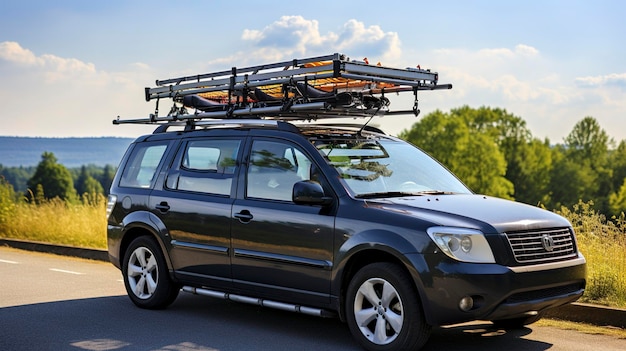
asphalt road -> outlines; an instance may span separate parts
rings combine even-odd
[[[107,263],[16,250],[1,247],[0,252],[0,350],[87,350],[98,351],[115,350],[176,351],[279,350],[362,350],[353,341],[346,326],[336,319],[325,319],[182,293],[169,309],[158,311],[149,311],[136,308],[125,294],[120,272]],[[424,351],[457,350],[557,351],[600,350],[626,350],[626,340],[552,328],[532,326],[521,330],[509,331],[494,329],[487,321],[435,329]]]

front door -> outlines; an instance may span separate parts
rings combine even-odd
[[[311,179],[312,160],[299,148],[287,141],[260,138],[253,140],[245,176],[245,193],[236,199],[233,207],[232,246],[233,251],[232,270],[235,287],[248,291],[251,295],[277,296],[282,300],[301,301],[305,298],[318,303],[328,303],[329,299],[333,249],[334,216],[327,214],[327,209],[317,206],[297,205],[291,201],[292,187],[296,181]]]

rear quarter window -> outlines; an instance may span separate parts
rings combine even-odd
[[[165,152],[167,148],[167,142],[162,142],[158,143],[143,143],[135,146],[126,164],[120,182],[120,187],[126,187],[147,188],[151,187],[155,179],[156,172]]]

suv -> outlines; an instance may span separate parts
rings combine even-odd
[[[277,119],[267,119],[262,113],[272,106],[254,106],[261,114],[252,119],[206,119],[197,115],[176,115],[150,134],[134,140],[123,158],[108,195],[108,249],[111,262],[122,271],[125,287],[132,302],[141,308],[162,309],[173,302],[181,291],[320,316],[337,317],[346,322],[355,339],[368,350],[397,350],[418,349],[427,341],[431,327],[475,320],[489,320],[508,328],[536,322],[549,309],[577,300],[584,293],[586,272],[585,258],[579,253],[571,223],[556,214],[528,205],[472,193],[466,186],[438,162],[413,145],[367,125],[298,124],[285,121],[303,110],[283,110]],[[216,102],[197,97],[185,101],[205,114],[214,113]],[[335,92],[324,113],[331,109],[350,110]],[[146,123],[158,123],[152,115]],[[349,93],[363,104],[365,99]],[[309,98],[303,104],[316,104]]]

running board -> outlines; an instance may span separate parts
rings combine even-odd
[[[245,296],[233,294],[201,288],[197,288],[188,286],[184,286],[182,290],[189,293],[228,300],[255,305],[287,311],[310,315],[318,317],[333,318],[337,317],[336,313],[328,310],[297,305],[280,302]]]

